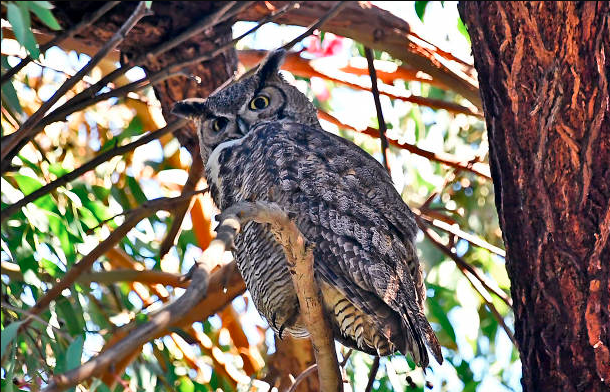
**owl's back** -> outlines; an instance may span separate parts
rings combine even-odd
[[[348,345],[373,354],[387,355],[399,350],[404,353],[410,352],[417,363],[427,366],[428,360],[425,341],[441,363],[440,347],[423,313],[424,289],[413,240],[416,232],[416,227],[412,214],[392,185],[389,175],[372,157],[351,143],[317,128],[289,122],[261,123],[240,140],[220,145],[212,154],[206,168],[213,196],[221,209],[243,200],[263,200],[276,202],[288,212],[306,238],[314,244],[315,271],[324,299],[326,310],[333,325],[336,339]],[[287,332],[300,336],[305,333],[300,324],[297,298],[285,262],[283,251],[265,225],[252,223],[246,226],[236,241],[236,260],[257,307],[277,332],[284,326]]]

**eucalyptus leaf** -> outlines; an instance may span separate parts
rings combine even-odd
[[[8,346],[14,339],[17,335],[18,330],[22,323],[22,321],[17,321],[10,324],[3,329],[2,330],[0,336],[1,343],[0,344],[0,357],[3,358],[5,353],[5,351]]]

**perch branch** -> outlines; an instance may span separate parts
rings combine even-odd
[[[332,333],[328,320],[325,316],[320,297],[319,289],[314,277],[313,246],[307,242],[296,225],[276,203],[259,202],[253,203],[241,202],[229,208],[222,213],[221,217],[228,219],[235,217],[239,220],[253,220],[259,223],[268,223],[277,241],[283,246],[289,270],[296,290],[302,316],[307,330],[311,337],[317,364],[320,389],[324,391],[342,391],[342,378],[340,374]]]
[[[115,156],[121,155],[151,141],[156,139],[179,128],[188,121],[181,119],[169,124],[163,128],[159,129],[141,137],[135,141],[109,150],[99,155],[95,158],[69,173],[62,176],[42,187],[27,195],[22,199],[13,204],[6,207],[2,210],[0,221],[4,221],[15,213],[22,207],[30,203],[79,177]]]
[[[380,101],[379,92],[377,85],[377,76],[373,61],[374,61],[373,51],[370,48],[366,47],[364,49],[367,61],[369,74],[371,81],[371,89],[374,99],[378,122],[379,130],[379,136],[383,161],[383,163],[387,171],[390,172],[390,169],[388,161],[388,141],[386,137],[386,133],[387,127],[384,119]]]
[[[1,160],[9,160],[19,152],[14,149],[23,140],[30,139],[37,124],[51,107],[83,78],[88,73],[111,51],[115,49],[124,39],[128,33],[140,19],[152,13],[147,8],[145,2],[141,1],[132,14],[121,27],[84,67],[79,70],[73,77],[66,80],[53,95],[53,96],[43,103],[37,111],[28,118],[24,124],[3,143],[0,154]]]
[[[80,22],[59,34],[46,43],[40,46],[40,52],[45,53],[50,48],[59,44],[65,40],[71,38],[80,32],[85,28],[95,23],[98,19],[115,6],[121,2],[119,1],[112,1],[107,2],[98,9],[84,17]],[[27,57],[21,60],[19,64],[16,65],[6,72],[0,79],[0,84],[3,84],[9,80],[22,69],[33,60],[29,55]]]

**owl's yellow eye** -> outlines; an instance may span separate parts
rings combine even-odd
[[[226,118],[222,117],[217,117],[219,118],[215,119],[212,126],[214,131],[219,132],[223,130],[226,126],[228,124],[228,120]]]
[[[263,95],[259,95],[252,99],[249,105],[250,109],[253,110],[260,110],[265,108],[270,105],[270,100],[267,96]]]

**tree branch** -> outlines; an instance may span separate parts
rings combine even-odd
[[[258,201],[254,203],[241,202],[227,209],[221,213],[221,219],[234,219],[240,221],[252,220],[256,222],[269,224],[276,239],[283,247],[285,252],[289,271],[293,280],[299,301],[301,316],[310,335],[318,367],[318,375],[320,383],[320,389],[324,391],[342,391],[342,378],[340,374],[334,343],[333,335],[328,320],[325,316],[320,297],[319,289],[314,277],[313,245],[309,244],[296,225],[277,204]]]
[[[379,132],[379,136],[383,161],[383,163],[387,171],[390,172],[390,169],[388,161],[388,141],[386,137],[386,133],[387,127],[384,119],[380,101],[379,92],[377,85],[377,76],[373,61],[374,61],[373,51],[370,48],[366,47],[364,49],[368,65],[368,69],[371,82],[371,89],[374,99],[378,122]]]
[[[437,234],[430,229],[425,227],[419,218],[417,218],[418,225],[428,239],[444,253],[454,260],[460,270],[483,299],[492,314],[496,320],[503,328],[515,346],[518,347],[516,340],[513,333],[506,324],[502,316],[493,303],[489,293],[484,290],[483,287],[496,295],[501,299],[512,309],[512,302],[502,290],[497,290],[490,286],[485,278],[478,273],[475,269],[454,253],[440,241]]]
[[[62,176],[29,194],[17,202],[4,208],[0,218],[0,222],[3,222],[15,213],[22,207],[30,203],[79,177],[115,156],[121,155],[151,141],[175,130],[186,124],[187,120],[180,119],[158,130],[149,133],[133,142],[109,150],[99,155],[95,158],[69,173]]]
[[[193,200],[185,200],[185,201],[174,210],[171,212],[174,218],[166,235],[159,248],[159,259],[163,259],[163,258],[175,244],[175,241],[179,234],[185,216]],[[196,187],[203,174],[203,165],[201,156],[197,153],[193,155],[193,159],[187,180],[182,189],[182,194],[187,194],[193,191]]]
[[[389,144],[399,148],[404,149],[412,153],[454,168],[471,172],[487,179],[491,179],[489,172],[489,166],[481,162],[471,161],[466,163],[451,154],[443,153],[436,153],[422,149],[413,145],[405,143],[401,143],[393,139],[388,139]],[[378,130],[368,127],[366,129],[360,130],[350,125],[341,122],[336,118],[318,108],[318,116],[319,118],[332,123],[339,127],[368,135],[375,138],[379,137]]]
[[[37,124],[51,107],[84,77],[88,73],[92,70],[94,66],[106,56],[109,52],[113,50],[123,41],[127,34],[141,18],[151,14],[151,11],[147,9],[145,2],[141,1],[132,14],[121,27],[101,49],[92,57],[90,61],[71,78],[67,79],[59,88],[52,97],[45,101],[35,113],[27,119],[25,123],[3,143],[0,154],[0,160],[9,160],[19,152],[14,149],[22,140],[29,139],[33,136],[33,130]]]
[[[369,392],[373,390],[372,389],[379,367],[380,363],[380,358],[379,356],[375,356],[373,362],[373,363],[370,369],[369,379],[367,385],[365,389],[365,392]]]

